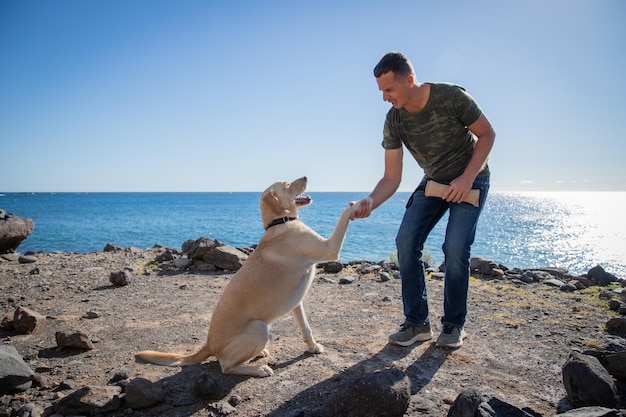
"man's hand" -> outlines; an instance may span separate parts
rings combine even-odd
[[[461,176],[452,181],[449,186],[442,195],[442,199],[451,202],[459,203],[465,200],[471,190],[472,184],[473,186],[473,181],[469,181]]]
[[[371,213],[374,203],[373,199],[371,196],[360,200],[356,202],[353,201],[348,204],[354,208],[351,214],[350,219],[351,220],[358,218],[364,218],[368,217]]]

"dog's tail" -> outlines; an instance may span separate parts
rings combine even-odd
[[[213,355],[208,345],[204,345],[198,352],[188,355],[184,355],[173,353],[160,352],[147,350],[135,353],[135,357],[150,363],[167,366],[181,366],[199,364],[209,357]]]

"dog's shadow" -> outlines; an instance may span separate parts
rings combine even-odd
[[[159,416],[173,413],[181,417],[194,415],[200,410],[206,409],[213,403],[227,400],[233,393],[238,385],[247,380],[254,377],[248,376],[224,374],[217,360],[211,360],[199,365],[192,365],[180,367],[178,373],[163,378],[154,383],[165,390],[165,397],[161,403],[149,409],[151,415]],[[286,361],[272,364],[272,368],[276,371],[293,365],[301,361],[316,355],[305,352],[300,355]],[[261,359],[256,357],[252,362]],[[145,362],[136,359],[140,364]]]
[[[182,367],[179,373],[164,378],[156,383],[166,388],[166,397],[156,412],[167,412],[168,408],[175,409],[178,416],[190,416],[200,410],[205,409],[212,403],[228,399],[239,383],[254,377],[222,374],[218,361],[212,361],[199,365]],[[403,347],[387,344],[380,351],[369,358],[359,362],[337,375],[322,381],[304,390],[275,409],[268,410],[267,417],[276,417],[290,415],[324,415],[323,409],[325,405],[323,400],[338,389],[343,380],[363,374],[391,368],[394,362],[404,358],[421,345]],[[425,342],[429,344],[419,358],[404,370],[411,383],[411,396],[419,393],[429,382],[447,358],[448,350],[436,349],[433,342]],[[286,361],[273,363],[272,368],[277,372],[316,355],[305,352]]]
[[[231,375],[223,374],[218,362],[213,360],[199,365],[182,366],[179,373],[162,378],[154,384],[161,387],[165,390],[165,397],[161,403],[149,409],[149,416],[175,415],[183,417],[195,415],[199,411],[207,408],[212,403],[227,399],[228,395],[232,393],[237,385],[252,377],[248,376]]]

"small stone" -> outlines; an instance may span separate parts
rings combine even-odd
[[[86,319],[92,319],[99,318],[100,316],[100,314],[96,312],[92,311],[87,311],[82,317]]]
[[[39,259],[35,256],[29,255],[19,256],[19,263],[23,264],[36,263],[38,260]]]
[[[14,313],[13,326],[16,332],[20,334],[27,334],[32,333],[46,322],[46,317],[28,308],[24,307],[18,307]]]
[[[58,331],[55,335],[58,347],[61,348],[92,350],[94,348],[91,340],[89,336],[84,333],[79,331],[74,333],[70,333]]]
[[[133,276],[132,273],[126,270],[116,272],[111,272],[109,279],[112,284],[118,287],[126,286],[130,284]]]

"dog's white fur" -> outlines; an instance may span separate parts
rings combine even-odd
[[[310,353],[321,353],[325,350],[314,338],[304,310],[302,301],[313,281],[317,262],[337,260],[346,234],[352,207],[348,207],[341,215],[334,230],[327,240],[298,220],[290,221],[268,228],[263,235],[256,248],[240,269],[235,273],[218,302],[211,319],[206,343],[198,352],[188,355],[147,351],[137,352],[136,357],[146,361],[162,365],[187,365],[200,363],[211,356],[216,357],[224,373],[265,377],[274,374],[269,366],[248,363],[251,359],[268,356],[269,331],[271,323],[291,311],[301,331]],[[280,218],[297,217],[299,207],[310,204],[310,198],[300,198],[307,185],[307,178],[303,177],[291,182],[276,182],[263,192],[260,205],[263,224],[267,227],[270,222]]]

